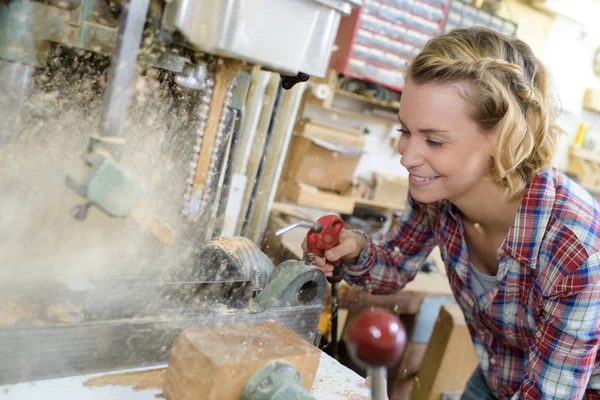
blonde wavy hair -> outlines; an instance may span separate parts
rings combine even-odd
[[[559,128],[555,125],[550,102],[548,73],[542,64],[534,55],[530,47],[522,41],[484,28],[456,29],[429,41],[421,52],[407,65],[406,78],[417,84],[435,83],[444,84],[467,81],[475,90],[467,99],[471,105],[471,116],[483,132],[496,131],[496,143],[493,153],[493,166],[488,175],[506,190],[509,198],[516,198],[522,194],[537,172],[550,166],[554,153]]]

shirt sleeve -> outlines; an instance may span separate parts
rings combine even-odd
[[[599,321],[600,311],[600,257],[596,254],[589,257],[584,266],[562,279],[552,295],[544,300],[543,311],[540,317],[519,391],[513,396],[512,400],[529,399],[583,399],[597,355],[600,337]]]
[[[352,285],[361,287],[373,294],[389,294],[400,290],[415,277],[418,272],[435,245],[435,241],[428,214],[427,205],[415,202],[409,194],[402,215],[390,231],[384,244],[380,245],[375,245],[369,236],[361,232],[356,231],[364,236],[366,245],[355,265],[344,264],[345,268],[344,279]]]

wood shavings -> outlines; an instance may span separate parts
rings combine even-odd
[[[36,322],[40,322],[38,320],[40,309],[37,304],[29,303],[25,303],[8,298],[0,298],[0,326],[9,326],[21,321]]]
[[[159,369],[143,371],[126,373],[105,375],[89,379],[82,384],[87,387],[112,385],[119,386],[132,386],[135,391],[139,391],[151,389],[161,389],[165,380],[166,368]]]

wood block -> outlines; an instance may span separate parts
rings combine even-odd
[[[267,363],[275,360],[289,362],[299,371],[305,389],[310,392],[320,360],[320,351],[287,327],[270,322],[252,325],[207,327],[183,330],[175,342],[172,348],[164,386],[164,395],[169,400],[221,400],[238,399],[245,384],[254,373]]]
[[[130,217],[145,229],[152,233],[156,237],[164,244],[168,246],[172,246],[174,239],[174,231],[165,223],[161,221],[154,215],[150,209],[143,205],[139,205],[130,213]]]
[[[417,376],[418,382],[413,387],[411,393],[411,400],[439,400],[444,392],[462,392],[468,380],[478,365],[478,361],[463,314],[458,305],[444,305],[441,309]]]
[[[303,137],[310,138],[320,139],[349,146],[361,149],[364,147],[365,138],[361,136],[358,136],[333,128],[312,122],[306,122],[302,125],[302,129],[300,133]]]
[[[584,99],[583,104],[584,108],[600,113],[600,90],[595,90],[591,88],[587,88],[584,94]]]
[[[326,192],[319,191],[318,189],[306,185],[289,182],[285,186],[285,194],[287,198],[297,204],[302,205],[336,211],[340,213],[348,214],[352,214],[355,203],[354,199]]]

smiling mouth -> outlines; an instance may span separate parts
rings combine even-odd
[[[421,177],[413,175],[411,175],[411,178],[416,181],[421,182],[425,182],[433,180],[438,178],[437,176],[433,177]]]

